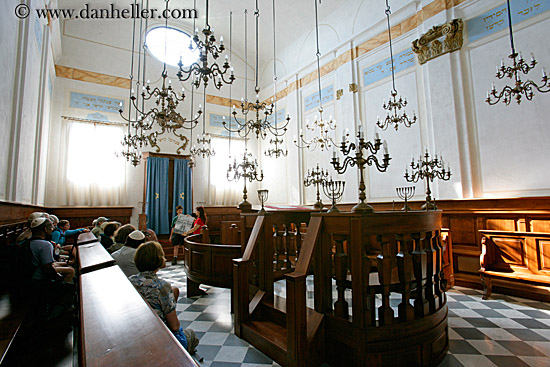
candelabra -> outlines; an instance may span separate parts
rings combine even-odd
[[[405,201],[404,206],[401,210],[405,211],[406,212],[411,210],[412,209],[408,206],[407,201],[414,196],[415,191],[415,187],[411,187],[400,187],[396,188],[396,192],[399,198],[400,198]]]
[[[394,88],[391,92],[390,98],[388,102],[384,101],[383,108],[388,111],[387,115],[384,121],[382,123],[378,117],[377,120],[377,124],[381,129],[386,130],[389,126],[393,125],[393,126],[397,132],[400,123],[403,123],[404,127],[409,127],[416,122],[417,118],[413,110],[413,116],[411,120],[404,110],[401,116],[398,111],[405,108],[407,104],[407,100],[401,97],[397,98],[397,92]]]
[[[542,70],[542,83],[540,86],[530,79],[524,82],[521,79],[520,72],[526,75],[534,68],[537,62],[531,53],[531,63],[527,64],[523,58],[521,53],[517,53],[515,49],[513,35],[511,15],[510,1],[507,0],[507,9],[509,30],[511,49],[512,53],[508,56],[512,61],[512,66],[505,66],[503,59],[499,68],[497,65],[496,78],[501,79],[506,78],[514,80],[514,86],[506,86],[498,93],[493,82],[491,90],[487,92],[486,102],[491,105],[494,105],[501,101],[508,106],[514,97],[519,105],[523,96],[530,101],[534,95],[533,88],[542,93],[550,92],[550,86],[549,79],[543,67]]]
[[[264,203],[267,201],[268,197],[268,190],[266,189],[261,189],[257,191],[258,193],[258,197],[261,203],[261,209],[259,213],[265,213]]]
[[[262,169],[258,175],[259,166],[257,160],[257,159],[252,160],[252,154],[244,151],[242,162],[238,163],[236,157],[231,165],[230,162],[227,173],[227,179],[230,181],[238,181],[241,177],[244,178],[243,201],[239,204],[239,208],[244,211],[250,211],[252,205],[247,200],[247,188],[246,183],[248,179],[251,182],[256,181],[260,182],[264,178]]]
[[[422,207],[422,209],[431,210],[436,210],[437,208],[431,197],[430,183],[436,178],[446,181],[450,179],[451,175],[450,165],[446,170],[444,166],[444,162],[442,157],[438,158],[437,155],[431,161],[428,151],[426,150],[424,157],[420,156],[416,164],[414,161],[414,156],[410,165],[412,171],[410,177],[407,168],[404,176],[407,181],[416,183],[421,179],[426,179],[427,188],[426,193],[426,202]]]
[[[329,132],[336,129],[336,123],[330,115],[329,120],[323,120],[323,108],[319,106],[319,118],[316,114],[314,121],[311,126],[307,120],[306,123],[306,129],[314,132],[319,128],[319,135],[314,137],[308,141],[304,138],[304,133],[301,128],[299,138],[294,137],[294,142],[297,147],[315,150],[318,145],[321,151],[327,150],[331,147],[337,145],[329,135]]]
[[[322,210],[323,206],[320,195],[320,186],[328,180],[329,174],[327,170],[320,169],[319,164],[314,170],[308,170],[308,174],[304,180],[304,186],[309,187],[307,186],[316,185],[316,195],[317,201],[314,205],[314,209]]]
[[[288,123],[290,122],[290,115],[287,113],[284,124],[278,127],[275,119],[273,119],[274,123],[269,121],[269,116],[272,116],[274,111],[274,105],[272,100],[268,105],[268,103],[259,101],[259,88],[256,87],[256,98],[254,102],[250,102],[244,99],[244,96],[241,100],[241,112],[245,117],[244,122],[237,118],[237,111],[234,105],[231,113],[233,117],[231,127],[223,120],[223,125],[225,129],[233,133],[238,133],[239,136],[246,137],[250,132],[254,132],[257,138],[262,137],[264,140],[270,132],[276,139],[286,133]],[[252,118],[248,119],[250,112],[254,115]]]
[[[198,145],[194,145],[190,150],[191,155],[195,156],[199,156],[203,158],[209,157],[211,156],[215,156],[215,152],[213,148],[211,148],[211,138],[209,134],[203,132],[203,135],[199,134],[196,141]]]
[[[387,0],[386,1],[386,8],[385,12],[387,19],[391,66],[392,84],[393,88],[388,103],[384,101],[383,108],[388,111],[386,118],[382,123],[378,117],[377,124],[381,129],[385,130],[392,124],[397,132],[400,122],[406,127],[409,127],[416,122],[417,118],[413,110],[413,118],[409,120],[409,118],[404,110],[401,116],[398,111],[405,108],[407,104],[407,100],[402,97],[397,98],[398,94],[395,85],[394,65],[392,44],[390,20],[391,9]]]
[[[332,201],[332,205],[328,212],[329,213],[335,212],[339,212],[339,210],[335,204],[341,200],[344,192],[345,185],[345,181],[335,181],[331,178],[330,180],[323,183],[323,190],[325,195]]]
[[[206,11],[205,26],[202,31],[205,41],[199,40],[198,29],[197,27],[193,36],[193,40],[188,47],[192,50],[199,48],[199,62],[195,62],[187,68],[184,67],[181,58],[178,64],[179,70],[177,74],[180,81],[186,81],[194,76],[193,84],[198,88],[203,82],[205,87],[211,79],[215,86],[219,90],[224,84],[232,84],[235,79],[234,70],[231,66],[227,54],[225,60],[221,67],[214,61],[210,66],[208,59],[210,54],[215,61],[225,49],[223,42],[223,37],[220,37],[220,43],[218,47],[216,44],[216,38],[214,34],[214,29],[210,27],[208,22],[209,6],[209,1],[206,0]],[[229,76],[226,80],[226,74],[230,72]]]
[[[278,158],[281,156],[286,157],[288,154],[288,150],[280,148],[280,144],[281,146],[283,144],[283,140],[276,137],[275,138],[270,140],[270,145],[274,144],[275,147],[267,150],[264,153],[266,156]]]
[[[332,157],[331,163],[336,171],[341,174],[345,172],[348,166],[357,166],[360,173],[359,194],[359,203],[352,208],[352,212],[374,212],[373,208],[365,202],[366,198],[365,192],[366,188],[364,177],[364,170],[366,165],[371,166],[374,164],[378,171],[385,172],[391,159],[389,155],[386,142],[382,143],[377,132],[374,142],[366,141],[361,130],[357,134],[357,139],[356,143],[349,143],[344,136],[340,145],[340,150],[346,157],[341,165],[335,150]],[[376,155],[379,151],[383,144],[384,152],[381,164]],[[351,150],[355,151],[355,157],[350,156]]]
[[[250,132],[254,132],[257,138],[265,139],[269,133],[276,137],[283,136],[286,132],[290,117],[288,114],[283,125],[277,126],[276,116],[273,115],[275,106],[272,99],[269,103],[259,101],[260,90],[258,85],[259,79],[259,16],[258,1],[256,0],[255,19],[256,29],[255,27],[256,53],[255,78],[255,91],[256,95],[255,101],[251,102],[247,100],[247,89],[245,83],[245,95],[241,100],[241,112],[245,117],[244,121],[237,119],[237,110],[233,105],[232,117],[233,128],[228,126],[224,120],[223,124],[224,128],[233,133],[238,133],[239,136],[246,137]],[[248,65],[247,60],[247,23],[246,21],[248,12],[245,9],[245,64]],[[268,121],[270,116],[274,117],[272,122]],[[245,69],[245,80],[247,77],[247,69]],[[249,114],[253,116],[249,120],[248,116]]]

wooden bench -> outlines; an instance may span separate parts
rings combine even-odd
[[[83,274],[100,269],[114,265],[115,261],[111,255],[107,251],[97,240],[93,234],[89,233],[83,233],[79,235],[77,242],[77,249],[78,269],[80,274]],[[95,241],[89,236],[91,235]]]
[[[487,299],[491,294],[493,285],[497,286],[514,295],[546,301],[550,301],[550,233],[525,232],[486,230],[480,230],[482,250],[480,260],[481,264],[480,275],[484,290],[483,299]]]
[[[119,367],[128,366],[134,367],[139,366],[194,366],[198,366],[192,358],[172,334],[162,321],[141,297],[117,265],[83,274],[80,279],[80,313],[81,317],[80,344],[80,366],[115,366]]]

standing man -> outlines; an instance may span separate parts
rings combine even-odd
[[[171,224],[172,230],[170,236],[170,240],[174,248],[174,255],[172,265],[177,265],[177,258],[179,250],[180,245],[183,245],[184,238],[183,234],[187,232],[187,230],[191,228],[193,222],[193,218],[188,215],[183,215],[183,208],[180,204],[176,208],[176,215],[173,219]]]

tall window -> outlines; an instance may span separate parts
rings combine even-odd
[[[210,160],[210,202],[214,205],[233,205],[238,203],[241,199],[242,188],[243,186],[242,179],[236,182],[227,180],[227,175],[228,165],[233,163],[234,158],[237,157],[238,162],[244,152],[244,140],[231,139],[231,152],[229,152],[229,143],[227,138],[212,137],[212,146],[217,154]]]
[[[77,205],[118,205],[125,204],[125,193],[126,189],[125,180],[125,160],[114,156],[116,152],[121,150],[121,143],[124,133],[122,126],[87,123],[70,121],[68,125],[68,135],[66,163],[66,186],[68,201]]]

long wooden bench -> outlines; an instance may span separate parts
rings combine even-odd
[[[484,289],[483,299],[487,299],[492,293],[493,286],[497,286],[508,293],[550,302],[550,233],[525,232],[486,230],[480,230],[482,247],[480,276]]]
[[[113,266],[83,274],[80,278],[80,306],[81,324],[80,337],[81,343],[80,366],[166,366],[198,366],[156,314],[142,298],[129,281],[119,267]]]

